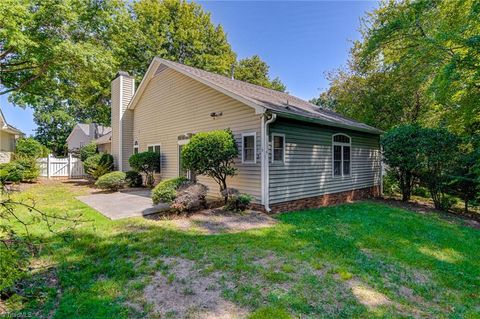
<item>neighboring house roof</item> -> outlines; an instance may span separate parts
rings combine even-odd
[[[111,131],[106,134],[100,137],[93,141],[98,145],[103,144],[107,144],[111,143],[112,132]]]
[[[94,139],[102,136],[111,132],[111,128],[99,125],[86,124],[82,123],[79,123],[75,125],[75,126],[72,130],[72,131],[67,138],[67,142],[69,140],[77,128],[81,130],[86,135]],[[96,132],[92,131],[91,131],[95,126],[96,128]]]
[[[22,131],[15,127],[7,123],[7,122],[4,115],[2,110],[0,108],[0,118],[2,122],[1,125],[1,130],[6,132],[9,133],[22,136],[25,135]]]
[[[382,131],[370,126],[338,114],[332,111],[318,106],[296,97],[288,94],[230,78],[178,63],[156,57],[151,64],[142,82],[130,103],[129,108],[134,108],[139,99],[149,79],[160,72],[167,66],[183,74],[199,81],[254,108],[260,113],[263,109],[269,110],[279,115],[305,121],[314,122],[326,125],[339,127],[376,134],[382,134]]]

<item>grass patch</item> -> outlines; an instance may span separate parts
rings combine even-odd
[[[269,319],[273,318],[280,319],[290,319],[292,318],[288,312],[281,308],[269,307],[264,307],[257,310],[249,316],[249,319]]]
[[[36,199],[38,208],[51,212],[82,213],[90,222],[73,232],[68,242],[53,236],[40,222],[32,227],[32,235],[43,243],[40,258],[51,261],[56,278],[55,286],[36,284],[35,288],[14,297],[11,302],[21,306],[11,316],[22,313],[33,313],[36,317],[47,316],[53,308],[54,318],[141,318],[153,314],[153,307],[147,303],[137,309],[129,305],[133,297],[143,299],[143,287],[150,284],[154,274],[160,274],[172,282],[176,281],[169,266],[162,261],[166,258],[180,258],[193,262],[196,271],[203,275],[222,277],[221,298],[251,312],[251,318],[328,317],[410,317],[415,316],[438,317],[479,317],[480,281],[480,231],[464,226],[460,220],[444,220],[434,215],[422,215],[374,202],[364,202],[278,215],[279,223],[272,227],[239,233],[209,235],[179,230],[167,222],[138,218],[116,221],[110,221],[74,198],[85,193],[81,187],[74,187],[64,183],[35,186],[16,196]],[[48,271],[38,271],[26,281],[40,284]],[[188,288],[181,292],[190,297],[191,292]],[[63,228],[61,222],[54,227]]]

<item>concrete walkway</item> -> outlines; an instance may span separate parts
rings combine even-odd
[[[169,208],[168,204],[163,203],[153,206],[151,198],[151,190],[137,190],[139,191],[120,192],[101,194],[94,194],[86,196],[80,196],[76,198],[83,202],[101,213],[105,216],[113,220],[124,218],[143,216],[159,212]]]

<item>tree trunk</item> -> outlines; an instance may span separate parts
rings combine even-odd
[[[412,186],[413,182],[413,178],[411,174],[407,171],[404,175],[402,174],[400,178],[400,184],[402,192],[402,201],[406,202],[410,200],[411,196]]]
[[[224,179],[220,179],[220,190],[221,192],[227,188],[226,182],[226,178]],[[224,203],[226,204],[228,199],[228,195],[227,193],[224,197]]]
[[[465,199],[464,202],[464,210],[465,214],[468,214],[468,199]]]

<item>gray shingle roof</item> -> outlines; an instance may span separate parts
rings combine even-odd
[[[330,110],[320,107],[294,96],[288,94],[230,78],[175,62],[157,58],[164,64],[168,66],[170,65],[186,74],[192,75],[232,93],[245,99],[257,105],[284,116],[296,118],[300,120],[314,120],[322,124],[362,131],[380,135],[382,131],[370,126],[349,118],[345,117]]]
[[[106,144],[111,143],[112,132],[111,131],[105,134],[106,135],[101,136],[95,140],[94,141],[97,145],[100,144]]]
[[[89,124],[81,123],[78,123],[77,126],[88,136],[94,135],[96,133],[94,132],[90,132],[90,128],[93,127]],[[97,136],[102,136],[111,132],[111,129],[112,128],[99,125],[96,125],[97,133],[96,131]]]

